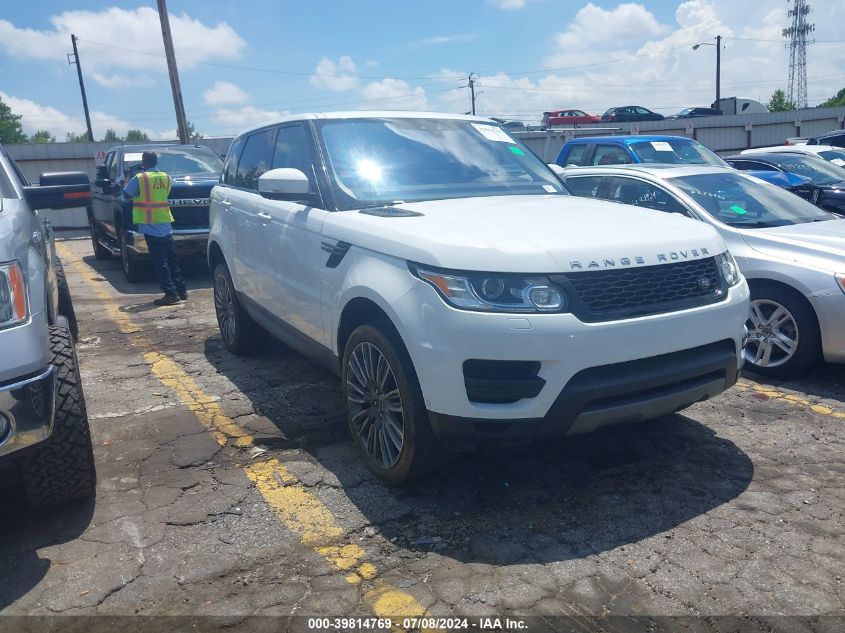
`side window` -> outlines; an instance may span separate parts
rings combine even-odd
[[[642,107],[637,107],[633,110],[635,110],[636,114],[649,114],[650,112],[646,109]]]
[[[653,209],[665,212],[687,214],[685,207],[673,196],[662,189],[647,182],[631,178],[619,177],[609,177],[609,199],[621,203]]]
[[[574,177],[570,176],[565,178],[565,182],[566,186],[573,195],[581,197],[597,197],[602,178],[602,176],[580,176]]]
[[[272,162],[272,168],[295,168],[303,172],[313,184],[315,178],[313,167],[314,157],[307,129],[303,123],[298,123],[280,127],[277,134]]]
[[[257,190],[259,177],[270,168],[274,138],[276,130],[272,128],[248,136],[238,166],[235,185],[247,189]]]
[[[740,168],[746,170],[769,171],[780,171],[775,167],[765,163],[753,161],[745,161],[744,167]]]
[[[115,160],[116,156],[116,152],[112,151],[107,155],[105,164],[106,164],[108,176],[112,182],[116,182],[118,178],[118,167],[119,161]]]
[[[241,137],[234,140],[227,153],[221,180],[222,183],[227,184],[234,185],[236,179],[238,162],[245,142],[245,137]]]
[[[613,145],[597,145],[591,164],[592,165],[605,165],[624,164],[631,163],[632,160],[626,151],[621,147]]]
[[[588,144],[576,144],[571,147],[563,161],[561,161],[562,166],[572,165],[583,166],[586,164],[586,157],[587,151],[591,146]]]

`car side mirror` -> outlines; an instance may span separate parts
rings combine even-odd
[[[565,173],[565,169],[559,165],[555,163],[548,163],[548,167],[558,176],[560,177],[564,175]]]
[[[270,199],[280,200],[299,201],[310,197],[311,186],[307,176],[301,170],[293,168],[278,168],[267,171],[258,178],[258,190],[261,195]]]
[[[112,183],[110,179],[106,178],[99,178],[94,181],[95,186],[102,189],[104,193],[111,193],[112,187]]]
[[[96,169],[96,179],[99,180],[108,179],[108,170],[106,165],[98,165]]]
[[[24,193],[29,206],[33,209],[52,209],[75,208],[89,205],[91,201],[91,188],[89,179],[87,174],[83,172],[51,172],[40,175],[39,185],[24,186]]]

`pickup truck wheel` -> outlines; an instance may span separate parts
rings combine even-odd
[[[744,355],[749,369],[763,375],[781,378],[793,377],[804,373],[817,363],[821,355],[821,340],[816,318],[812,310],[797,294],[778,287],[761,286],[752,289],[749,319],[747,323],[749,338],[744,350]]]
[[[228,350],[235,355],[243,355],[255,350],[262,338],[263,330],[246,311],[239,301],[229,272],[226,264],[220,263],[215,266],[213,276],[213,293],[215,312],[221,336]]]
[[[57,259],[56,264],[56,271],[58,295],[58,312],[67,319],[69,328],[74,340],[78,340],[78,322],[76,317],[74,308],[66,277],[61,260]]]
[[[93,249],[96,259],[101,260],[106,260],[111,258],[111,251],[104,247],[99,241],[100,236],[93,218],[92,216],[89,220],[90,233]]]
[[[92,445],[84,397],[73,342],[67,329],[53,325],[49,330],[53,365],[56,369],[57,399],[52,436],[22,457],[19,463],[26,496],[32,506],[50,505],[95,495],[96,475]]]
[[[419,384],[410,356],[392,324],[385,320],[359,326],[349,338],[344,351],[341,380],[349,428],[355,442],[370,469],[385,482],[396,485],[410,483],[437,467],[446,455],[444,448],[435,437],[430,424]]]
[[[122,234],[120,238],[120,252],[123,271],[125,279],[130,283],[137,283],[143,281],[145,276],[144,273],[143,264],[133,257],[127,247],[125,235]]]

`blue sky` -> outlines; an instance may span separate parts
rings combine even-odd
[[[465,75],[473,71],[479,74],[477,105],[481,113],[537,121],[545,109],[576,107],[599,113],[614,104],[637,103],[668,113],[689,105],[707,105],[714,95],[714,47],[691,48],[692,44],[725,35],[722,94],[767,98],[776,87],[786,87],[787,53],[779,33],[787,22],[785,1],[749,2],[706,0],[631,2],[560,0],[435,0],[418,1],[358,0],[342,2],[278,0],[170,0],[169,7],[188,118],[206,135],[224,135],[289,111],[390,108],[465,111],[470,107]],[[154,2],[31,1],[6,3],[0,22],[0,97],[24,116],[25,131],[46,128],[62,139],[67,130],[82,131],[84,126],[75,69],[67,64],[71,32],[77,33],[96,137],[111,127],[122,133],[131,126],[157,137],[172,136],[175,123]],[[818,43],[810,48],[808,69],[811,106],[845,86],[845,44],[838,30],[845,21],[845,4],[839,0],[813,0]]]

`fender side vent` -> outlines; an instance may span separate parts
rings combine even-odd
[[[329,254],[329,257],[326,262],[326,267],[331,268],[336,268],[341,262],[351,247],[351,244],[341,241],[334,242],[329,240],[324,240],[321,244],[321,249]]]

